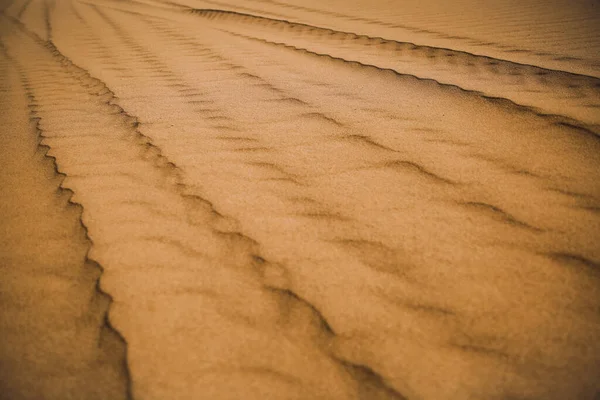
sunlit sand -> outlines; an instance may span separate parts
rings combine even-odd
[[[27,399],[597,399],[600,394],[600,118],[600,13],[595,2],[540,2],[412,1],[138,0],[2,0],[0,18],[0,185],[0,399]]]

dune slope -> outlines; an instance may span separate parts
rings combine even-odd
[[[78,234],[63,235],[65,243],[76,243],[82,267],[101,266],[100,288],[114,300],[97,315],[108,315],[107,326],[89,325],[89,329],[122,337],[117,358],[126,341],[126,371],[104,365],[97,374],[119,371],[108,381],[128,397],[143,399],[567,399],[595,399],[600,391],[600,247],[597,240],[600,233],[600,81],[582,71],[585,61],[564,70],[558,63],[523,63],[488,46],[475,55],[458,38],[454,49],[429,40],[417,45],[364,20],[349,28],[336,19],[328,26],[309,7],[274,1],[216,2],[17,0],[4,3],[0,26],[4,55],[4,104],[18,104],[3,111],[2,140],[14,148],[5,157],[13,168],[5,180],[24,194],[59,186],[73,194],[69,217],[56,215],[29,196],[32,210],[20,217],[31,225],[49,219],[45,234],[63,238],[58,223],[80,222]],[[34,177],[43,170],[23,161],[37,127],[60,176]],[[6,291],[46,284],[39,274],[12,277]],[[31,252],[32,243],[4,240],[7,255]],[[7,383],[33,376],[25,365],[4,376]],[[85,307],[85,297],[75,296],[62,307]],[[10,333],[24,328],[8,319],[1,328]],[[95,296],[103,296],[83,284],[72,287]],[[16,198],[3,194],[9,211]],[[27,123],[33,109],[36,128]],[[66,248],[55,258],[69,258]],[[4,360],[18,359],[5,350]],[[15,218],[6,227],[20,226]],[[22,389],[15,398],[28,398]]]

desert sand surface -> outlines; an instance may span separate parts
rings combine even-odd
[[[250,0],[0,0],[0,399],[211,399],[596,400],[600,398],[600,7],[597,1],[482,1]]]

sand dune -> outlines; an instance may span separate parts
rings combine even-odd
[[[413,20],[414,30],[390,26],[393,17],[410,9],[379,2],[360,17],[356,0],[341,11],[308,2],[248,1],[125,1],[18,0],[3,3],[0,26],[2,80],[3,212],[1,308],[3,312],[0,385],[11,398],[273,399],[595,399],[600,393],[600,245],[600,87],[594,55],[581,49],[598,45],[583,32],[568,32],[575,48],[544,46],[540,38],[553,38],[554,29],[573,26],[547,10],[540,15],[556,25],[521,43],[509,35],[496,41],[528,49],[508,58],[509,48],[468,42],[458,25],[470,19],[440,15]],[[506,7],[497,17],[496,33],[532,18],[533,1],[528,15],[513,18]],[[472,21],[473,33],[482,42],[490,33]],[[500,12],[492,4],[483,13]]]

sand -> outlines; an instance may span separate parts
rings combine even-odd
[[[597,4],[593,2],[507,2],[476,7],[471,0],[406,2],[230,0],[125,1],[18,0],[1,2],[0,27],[2,192],[0,242],[0,399],[597,399],[600,392],[600,71]]]

